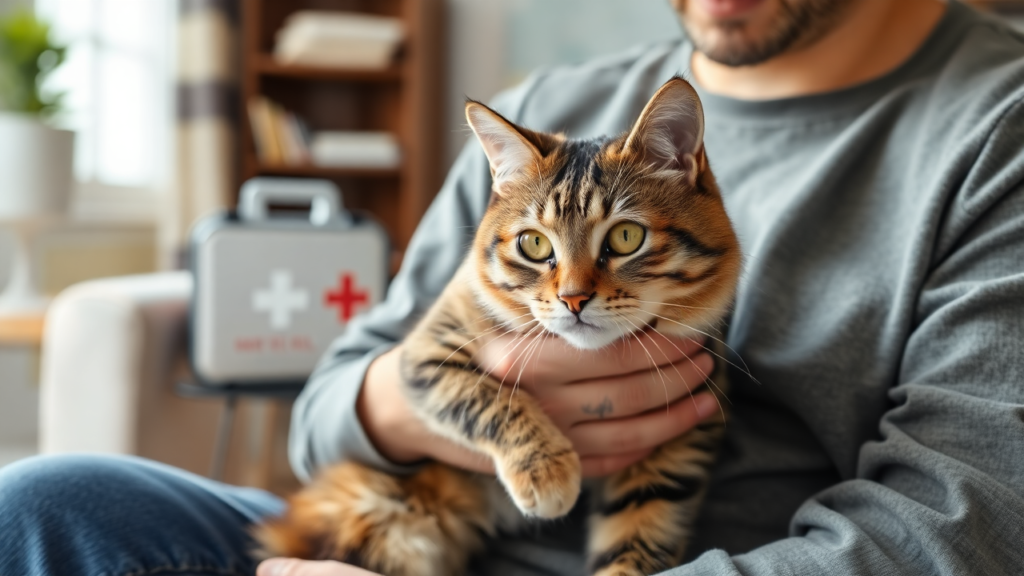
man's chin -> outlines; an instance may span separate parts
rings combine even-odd
[[[732,67],[751,66],[767,61],[782,51],[777,49],[765,50],[758,46],[752,44],[749,40],[733,38],[724,38],[720,39],[700,40],[694,39],[695,49],[710,60],[719,64]],[[740,36],[743,32],[733,31],[720,33],[716,31],[715,35],[726,36]]]
[[[750,66],[765,62],[781,54],[813,43],[833,29],[840,20],[845,9],[852,4],[854,0],[791,0],[786,5],[770,0],[673,0],[684,26],[696,50],[712,61],[731,67]],[[718,18],[712,14],[732,14],[730,18]]]

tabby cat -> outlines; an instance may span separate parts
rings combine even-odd
[[[694,337],[717,329],[731,303],[740,268],[739,247],[703,149],[703,111],[695,90],[684,79],[674,78],[657,90],[630,131],[616,138],[577,140],[518,127],[480,103],[468,101],[466,116],[490,161],[494,191],[469,255],[432,308],[406,339],[400,367],[406,396],[416,412],[435,432],[492,458],[498,480],[434,463],[407,477],[395,477],[351,462],[334,466],[292,499],[285,515],[258,528],[258,537],[269,554],[348,561],[389,576],[454,576],[462,573],[471,554],[481,549],[483,537],[514,528],[524,518],[557,518],[572,509],[581,491],[580,461],[572,446],[530,397],[482,371],[473,361],[482,335],[504,329],[523,335],[543,329],[582,349],[597,349],[645,328]],[[588,570],[595,575],[636,575],[657,573],[681,562],[724,424],[724,413],[660,447],[645,460],[595,483],[590,498],[594,505],[588,535]],[[712,387],[722,394],[721,367]]]

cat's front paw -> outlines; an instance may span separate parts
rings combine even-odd
[[[498,463],[498,475],[517,507],[524,515],[545,518],[554,518],[562,516],[569,512],[577,501],[581,487],[581,469],[578,455],[569,447],[546,454],[542,453],[527,453],[518,458],[510,458]]]

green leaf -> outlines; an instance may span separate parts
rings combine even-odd
[[[59,112],[62,95],[43,95],[40,89],[44,79],[65,61],[66,47],[52,42],[50,38],[50,25],[38,19],[30,10],[18,10],[0,21],[0,109],[47,117]]]

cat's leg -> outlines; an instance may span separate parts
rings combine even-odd
[[[254,534],[264,549],[261,554],[312,559],[332,559],[353,564],[389,576],[453,576],[462,574],[470,555],[482,546],[483,537],[494,532],[495,520],[487,485],[494,481],[438,464],[429,464],[413,475],[401,477],[383,473],[359,464],[349,462],[332,467],[321,474],[309,486],[290,498],[286,515],[257,526]]]
[[[529,517],[554,518],[566,514],[576,502],[580,491],[581,476],[579,459],[572,446],[529,395],[515,390],[512,383],[503,384],[459,358],[444,359],[451,351],[438,350],[435,355],[406,354],[407,382],[418,413],[434,431],[484,454],[493,460],[498,477],[521,512]]]
[[[432,430],[492,459],[498,476],[521,512],[528,516],[551,518],[562,516],[570,510],[578,498],[581,479],[579,458],[571,444],[529,395],[517,389],[514,382],[500,382],[473,363],[478,344],[475,337],[491,329],[479,324],[486,315],[475,303],[475,299],[464,283],[454,282],[420,325],[406,340],[401,361],[404,389],[415,411]],[[509,354],[524,353],[513,348]]]
[[[590,522],[588,538],[588,569],[594,576],[639,576],[659,573],[680,563],[691,535],[692,527],[707,487],[710,470],[724,427],[722,418],[712,421],[706,421],[686,434],[661,446],[645,460],[605,479],[594,497],[596,505]]]

